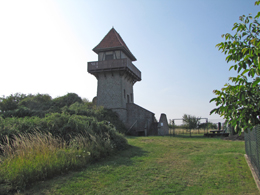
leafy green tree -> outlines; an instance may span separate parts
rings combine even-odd
[[[238,73],[237,77],[230,77],[229,79],[234,85],[227,84],[220,90],[215,90],[213,91],[217,97],[210,100],[210,102],[214,102],[218,107],[212,110],[209,114],[216,113],[223,117],[234,127],[238,130],[239,125],[245,130],[250,129],[254,126],[260,123],[260,88],[259,84],[260,80],[260,41],[259,37],[260,29],[260,24],[258,21],[260,15],[259,11],[255,17],[250,14],[247,16],[244,15],[239,17],[240,23],[235,23],[232,29],[236,33],[233,35],[227,33],[221,36],[225,38],[225,42],[222,42],[216,45],[223,53],[227,55],[226,59],[227,63],[231,61],[236,63],[229,68],[233,69]],[[257,0],[254,5],[260,5],[260,0]]]
[[[62,108],[67,107],[77,102],[79,103],[83,103],[82,99],[76,94],[74,93],[69,93],[66,95],[56,98],[52,100],[51,96],[47,94],[39,94],[35,95],[29,94],[30,95],[20,94],[16,93],[16,94],[5,97],[0,98],[0,114],[3,118],[12,117],[19,117],[34,116],[43,117],[48,113],[55,113],[53,112],[61,113],[64,109]]]
[[[36,95],[29,95],[20,102],[19,101],[19,106],[24,106],[32,110],[46,110],[50,106],[52,99],[52,97],[50,95],[46,94],[38,94]]]
[[[10,110],[14,110],[18,108],[18,106],[19,102],[23,100],[23,99],[27,97],[25,96],[27,95],[23,94],[15,93],[17,94],[12,94],[9,96],[0,98],[0,112],[5,112]]]
[[[61,108],[65,106],[69,106],[73,104],[74,103],[78,102],[80,103],[84,102],[82,100],[77,94],[73,93],[67,93],[69,94],[53,99],[53,103],[52,103],[54,107]]]
[[[184,114],[182,118],[183,120],[184,126],[188,129],[195,129],[199,127],[199,125],[200,117],[198,117],[190,115]]]

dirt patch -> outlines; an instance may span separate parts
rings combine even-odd
[[[244,132],[242,132],[241,135],[237,134],[233,135],[223,138],[223,140],[239,141],[244,141]]]

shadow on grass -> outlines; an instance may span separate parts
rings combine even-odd
[[[91,165],[94,166],[100,166],[113,164],[114,167],[123,165],[128,166],[130,166],[134,164],[132,158],[147,156],[149,152],[143,150],[143,149],[136,146],[129,145],[129,147],[125,150],[117,152],[117,154],[110,156],[107,157],[99,161],[94,164]],[[133,138],[134,140],[134,137]]]
[[[149,152],[145,151],[144,150],[140,148],[135,146],[130,145],[127,149],[120,151],[113,155],[102,158],[94,162],[90,163],[89,163],[84,167],[80,168],[76,170],[72,170],[67,173],[61,174],[63,175],[58,175],[54,178],[45,180],[44,182],[42,181],[37,182],[34,186],[31,187],[26,189],[22,194],[21,192],[22,195],[29,194],[39,194],[46,189],[52,189],[56,185],[61,187],[68,184],[66,183],[72,180],[77,181],[77,178],[85,178],[85,176],[87,180],[89,174],[102,172],[106,171],[107,167],[109,167],[113,170],[118,167],[123,166],[134,166],[135,163],[140,162],[136,158],[137,157],[147,156]],[[135,158],[135,160],[131,159]]]

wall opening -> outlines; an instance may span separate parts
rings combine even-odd
[[[113,54],[106,54],[105,59],[106,60],[113,60]]]

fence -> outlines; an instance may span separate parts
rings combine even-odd
[[[245,143],[245,147],[246,153],[253,167],[258,178],[259,180],[260,178],[260,141],[260,125],[259,125],[255,127],[250,131],[249,129],[247,133],[245,131],[244,135]]]
[[[169,135],[174,136],[204,136],[204,134],[207,134],[211,132],[209,131],[216,130],[222,130],[226,131],[227,129],[224,123],[218,122],[209,121],[208,118],[196,118],[196,121],[192,121],[192,119],[190,124],[184,121],[183,118],[177,118],[173,119],[170,119],[169,122],[170,126]],[[212,119],[216,121],[220,119]],[[190,127],[194,127],[192,129],[188,128]]]
[[[209,131],[210,130],[205,129],[207,128],[201,129],[195,129],[189,130],[191,129],[178,128],[174,128],[176,129],[170,129],[169,131],[169,135],[174,136],[182,135],[185,136],[205,136],[203,135]]]
[[[213,122],[206,123],[202,123],[198,125],[198,128],[192,129],[188,129],[184,127],[183,121],[178,121],[178,124],[174,124],[175,126],[174,128],[170,128],[169,133],[169,135],[174,136],[204,136],[204,134],[206,134],[210,133],[210,131],[214,130],[218,130],[219,126],[218,128],[219,123],[211,123]],[[221,129],[222,130],[227,131],[227,127],[223,125],[222,123],[220,127]]]

